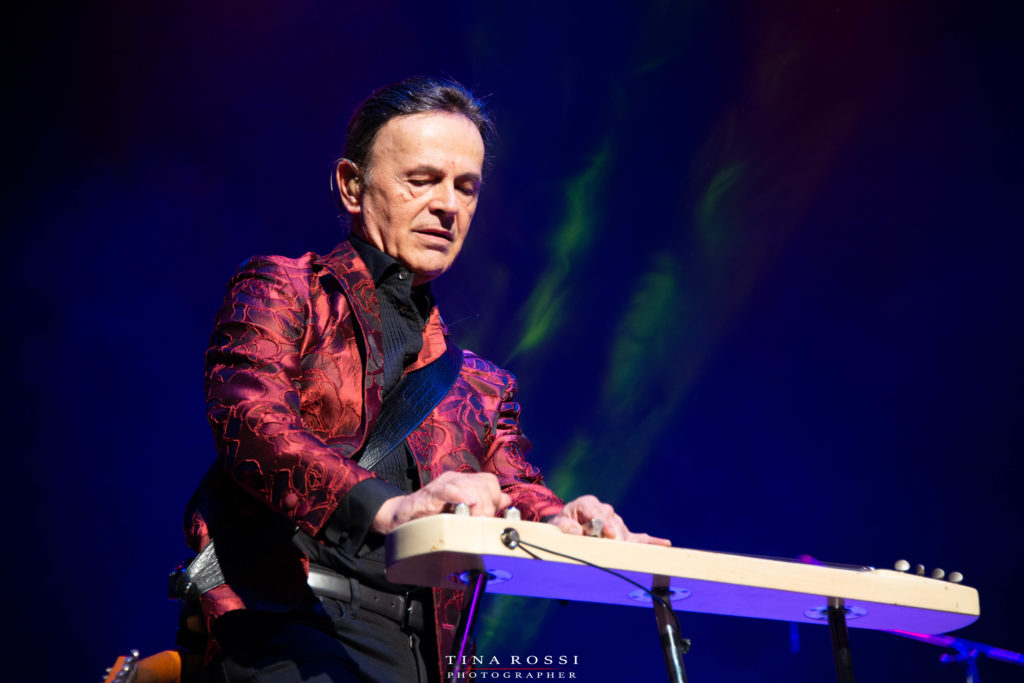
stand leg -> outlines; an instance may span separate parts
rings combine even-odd
[[[672,609],[670,600],[671,596],[668,585],[655,586],[652,588],[653,604],[670,683],[688,683],[683,662],[683,655],[689,650],[689,642],[680,636],[678,621]]]
[[[851,653],[846,618],[845,607],[841,599],[829,598],[827,613],[837,675],[838,683],[854,683]]]
[[[458,678],[460,673],[466,670],[470,644],[481,597],[484,592],[488,578],[487,571],[471,570],[469,576],[468,597],[461,614],[453,646],[454,665],[452,670],[453,678]]]

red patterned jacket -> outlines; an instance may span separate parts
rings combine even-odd
[[[254,257],[242,265],[228,287],[207,355],[206,387],[208,412],[219,456],[189,503],[185,519],[186,537],[196,552],[213,538],[227,583],[208,592],[201,601],[208,626],[226,611],[248,608],[286,610],[314,600],[305,580],[309,562],[288,540],[296,527],[316,537],[351,488],[375,475],[351,461],[372,429],[381,409],[382,335],[376,292],[370,273],[347,240],[323,258],[311,252],[295,260],[278,256]],[[493,472],[526,519],[536,520],[559,511],[563,502],[544,485],[539,471],[522,458],[531,445],[519,428],[515,377],[471,352],[464,352],[465,362],[454,387],[408,439],[423,485],[446,470]],[[463,594],[434,590],[439,653],[448,654]],[[421,353],[406,372],[424,366],[444,353],[446,332],[436,308],[430,312]]]

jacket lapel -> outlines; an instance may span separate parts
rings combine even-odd
[[[362,442],[366,439],[379,415],[382,401],[383,355],[382,328],[379,305],[375,286],[368,270],[350,243],[346,239],[329,254],[320,258],[319,263],[336,282],[347,298],[351,312],[357,324],[356,332],[362,343],[360,349],[363,353],[363,431]]]

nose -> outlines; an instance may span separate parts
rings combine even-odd
[[[450,182],[442,182],[435,186],[431,204],[431,211],[440,216],[445,217],[451,217],[457,214],[459,209],[459,203],[458,194],[454,184]]]

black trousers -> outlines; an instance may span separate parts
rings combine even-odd
[[[318,606],[286,613],[273,613],[245,610],[225,614],[215,623],[215,635],[223,650],[207,669],[208,680],[214,683],[335,683],[350,682],[373,683],[436,683],[440,680],[432,618],[425,619],[427,625],[423,633],[403,631],[400,624],[386,617],[322,596]]]

